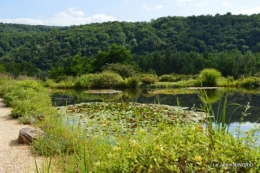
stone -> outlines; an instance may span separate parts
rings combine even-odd
[[[42,137],[46,135],[44,132],[38,129],[30,128],[22,128],[19,132],[18,140],[18,144],[31,144],[32,142],[40,137]]]

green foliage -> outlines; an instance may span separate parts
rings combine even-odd
[[[126,78],[124,82],[126,87],[129,88],[137,88],[140,81],[139,77],[138,77],[132,76],[134,77],[130,77]]]
[[[13,76],[1,73],[0,74],[0,86],[1,86],[10,80],[14,79],[13,78]]]
[[[114,63],[110,63],[112,64],[107,64],[101,68],[103,72],[104,71],[110,71],[118,74],[125,79],[126,78],[131,77],[135,75],[136,75],[137,72],[135,71],[133,66],[128,64]]]
[[[92,71],[92,67],[88,60],[85,58],[78,56],[80,55],[75,55],[72,60],[70,67],[70,71],[69,73],[68,71],[66,75],[70,75],[68,74],[71,73],[71,75],[76,76],[80,76],[84,74],[88,73]]]
[[[73,146],[71,146],[71,144],[68,139],[63,138],[61,137],[50,135],[46,135],[38,140],[34,141],[33,146],[37,154],[47,156],[55,155],[68,152]]]
[[[49,74],[50,78],[55,79],[59,77],[65,76],[65,72],[64,67],[60,66],[56,67],[52,67],[52,68],[49,72]]]
[[[98,74],[96,79],[92,80],[90,84],[90,88],[114,88],[121,87],[123,83],[123,79],[122,78],[119,74],[110,72],[101,72],[103,73]]]
[[[93,74],[89,74],[87,75],[83,75],[79,77],[76,78],[75,85],[76,88],[88,88],[90,84],[90,79],[89,81],[90,75],[91,75]]]
[[[14,81],[14,80],[7,82],[1,87],[0,93],[4,100],[7,106],[9,106],[13,107],[11,114],[12,117],[15,118],[23,117],[22,121],[25,123],[25,120],[28,121],[30,120],[30,117],[36,117],[40,115],[44,115],[49,114],[53,112],[53,110],[51,106],[51,101],[46,89],[42,86],[40,82],[33,79],[27,79]]]
[[[172,109],[163,108],[159,105],[144,105],[140,104],[136,105],[111,103],[90,103],[73,106],[70,106],[60,110],[61,115],[66,119],[73,120],[74,124],[68,128],[73,129],[74,135],[72,152],[66,148],[65,155],[56,156],[57,164],[53,165],[54,172],[72,172],[76,170],[78,172],[168,172],[190,172],[194,171],[209,172],[257,172],[260,165],[258,160],[260,156],[260,148],[252,144],[257,140],[253,134],[260,130],[257,126],[249,132],[245,138],[236,139],[231,134],[223,133],[213,129],[205,128],[199,123],[187,123],[180,117],[175,119],[172,116]],[[53,150],[47,150],[48,146],[53,146],[52,141],[59,143],[54,147],[59,154],[61,146],[70,146],[58,137],[46,143],[51,145],[42,145],[40,151],[46,151],[51,155]],[[251,163],[253,167],[221,166],[216,166],[225,163]],[[72,138],[65,135],[67,141]],[[54,133],[60,133],[60,130],[55,130]],[[83,130],[75,130],[80,126]],[[86,140],[82,140],[82,136],[86,136]],[[168,116],[164,116],[163,112]],[[210,134],[214,131],[214,135]],[[214,142],[213,148],[212,141]]]
[[[79,76],[86,73],[100,71],[100,68],[108,63],[121,63],[126,64],[132,61],[139,65],[143,72],[148,73],[149,69],[153,70],[159,75],[174,73],[179,74],[196,74],[205,68],[214,68],[220,71],[224,77],[232,76],[236,79],[242,75],[251,76],[260,71],[260,57],[258,53],[260,49],[259,36],[259,27],[257,23],[259,14],[249,16],[247,15],[229,15],[225,14],[212,16],[164,17],[148,22],[110,22],[99,24],[91,24],[79,26],[65,27],[32,26],[8,24],[0,24],[1,37],[0,44],[0,62],[4,67],[6,72],[13,73],[16,77],[20,74],[45,78],[47,70],[51,72],[51,77],[55,78],[60,75]],[[219,39],[219,33],[223,33],[223,39]],[[60,70],[58,67],[64,67]]]
[[[176,77],[173,75],[169,75],[165,74],[159,77],[159,79],[160,82],[173,82],[177,81]]]
[[[260,78],[254,77],[249,77],[247,78],[242,78],[236,81],[238,87],[249,88],[258,88],[260,85]]]
[[[221,73],[215,69],[205,69],[201,71],[199,75],[199,80],[201,80],[202,84],[202,86],[208,86],[213,87],[217,85],[217,79],[221,77]]]
[[[120,87],[122,86],[124,81],[120,75],[116,73],[106,71],[106,72],[99,73],[95,74],[88,74],[77,78],[75,82],[75,87],[82,88],[96,88],[94,89],[101,88],[115,88]]]
[[[109,51],[107,52],[105,52],[99,51],[97,55],[95,61],[94,59],[93,65],[95,69],[95,71],[100,71],[102,67],[106,65],[107,64],[117,63],[124,64],[129,63],[132,57],[132,56],[129,49],[128,51],[124,46],[122,46],[114,44],[113,44],[109,47]]]
[[[5,74],[6,73],[4,65],[0,64],[0,72],[1,74]]]
[[[150,74],[143,74],[140,79],[141,82],[146,85],[150,85],[158,81],[157,76]]]

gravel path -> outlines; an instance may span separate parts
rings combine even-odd
[[[17,120],[11,119],[9,115],[11,111],[11,108],[6,108],[3,102],[3,99],[0,98],[0,141],[1,139],[0,146],[0,173],[30,173],[35,172],[35,158],[39,166],[44,158],[36,157],[32,154],[32,148],[29,146],[18,144],[18,140],[19,130],[25,127],[29,127],[30,126],[26,125],[19,124]]]

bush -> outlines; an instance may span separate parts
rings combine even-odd
[[[152,84],[158,81],[157,78],[157,76],[150,74],[144,74],[140,77],[142,78],[140,79],[143,84],[148,85]]]
[[[126,78],[124,84],[125,82],[125,86],[129,88],[137,88],[140,81],[141,80],[137,77],[128,77],[130,78]]]
[[[126,78],[133,76],[136,74],[136,71],[135,71],[133,66],[128,64],[128,65],[123,64],[119,63],[110,63],[112,64],[107,64],[101,68],[103,72],[106,71],[108,71],[113,72],[118,74],[125,79]]]
[[[201,71],[199,75],[199,80],[201,80],[202,84],[202,86],[206,86],[213,87],[217,85],[217,79],[221,77],[222,76],[220,72],[215,69],[205,69]]]
[[[34,117],[35,116],[51,114],[54,110],[52,107],[51,100],[46,89],[41,85],[41,83],[35,80],[31,79],[26,79],[24,80],[14,81],[14,80],[7,82],[9,83],[4,84],[0,91],[0,93],[4,100],[4,101],[8,107],[9,106],[13,107],[11,114],[12,117],[14,118],[25,117],[22,119],[25,124],[24,120],[28,120],[29,121],[30,117]]]
[[[78,77],[75,82],[75,87],[78,88],[88,88],[90,83],[88,76],[89,75],[84,75],[79,77]]]
[[[159,77],[159,79],[160,82],[173,82],[177,81],[178,77],[177,79],[174,75],[168,75],[166,74]]]
[[[100,73],[97,79],[92,81],[91,80],[90,87],[91,88],[114,88],[121,87],[123,83],[124,82],[122,77],[119,74],[111,72],[102,72],[104,73]]]
[[[103,73],[94,74],[90,74],[84,75],[76,79],[75,86],[75,87],[80,88],[113,88],[120,87],[123,85],[124,81],[120,75],[116,73],[110,72],[101,72]]]
[[[240,87],[249,88],[255,88],[260,86],[260,79],[255,77],[247,77],[249,78],[244,78],[240,79],[237,81],[237,85]]]

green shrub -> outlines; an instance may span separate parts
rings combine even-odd
[[[177,77],[173,75],[168,75],[166,74],[159,77],[159,79],[160,82],[173,82],[177,81],[178,78]]]
[[[252,77],[247,77],[249,78],[244,78],[240,79],[237,81],[237,85],[240,87],[249,88],[255,88],[260,86],[260,78]]]
[[[27,79],[23,80],[15,81],[13,80],[5,84],[1,87],[0,93],[4,100],[4,101],[8,107],[9,106],[13,107],[12,112],[11,110],[11,115],[13,118],[26,117],[28,118],[21,119],[25,122],[24,120],[29,120],[29,117],[32,117],[40,115],[45,115],[53,113],[54,109],[52,107],[51,100],[48,94],[47,89],[42,86],[41,83],[35,80],[31,79]]]
[[[78,88],[88,88],[90,83],[88,76],[89,75],[84,75],[79,77],[78,77],[75,82],[75,87]]]
[[[200,72],[199,76],[199,80],[201,80],[202,84],[202,86],[207,86],[212,87],[217,86],[217,79],[221,77],[221,73],[215,69],[213,69],[207,68],[209,69],[205,69]]]
[[[124,82],[122,77],[119,74],[111,72],[104,72],[100,73],[98,78],[95,80],[91,81],[90,86],[92,88],[114,88],[121,87],[123,83]]]
[[[124,84],[125,82],[125,86],[128,88],[137,88],[140,81],[141,80],[137,77],[128,77],[130,78],[126,78]]]
[[[137,73],[134,69],[134,67],[133,66],[128,64],[129,65],[118,63],[110,63],[112,64],[107,64],[101,68],[103,72],[106,71],[108,71],[113,72],[118,74],[125,79],[126,78],[133,76]]]
[[[227,76],[227,81],[230,82],[234,82],[234,77],[232,76]]]
[[[120,75],[116,73],[110,72],[101,72],[103,73],[94,74],[90,74],[84,75],[76,79],[75,86],[75,87],[82,88],[97,88],[95,89],[104,88],[113,88],[120,87],[123,85],[124,81]]]
[[[46,79],[43,84],[43,86],[53,88],[55,88],[57,84],[56,83],[53,79]]]
[[[158,81],[157,78],[157,76],[150,74],[144,74],[142,75],[140,80],[143,84],[148,85],[152,84]]]

